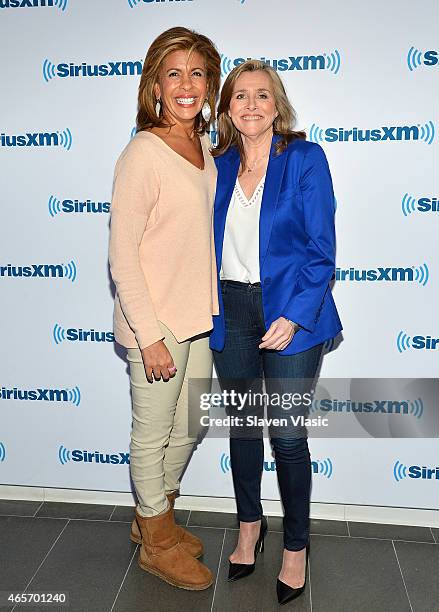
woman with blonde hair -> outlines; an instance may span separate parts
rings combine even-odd
[[[299,596],[305,589],[307,548],[309,543],[309,516],[311,469],[306,428],[303,424],[309,392],[319,364],[323,342],[337,334],[341,326],[329,285],[335,269],[334,197],[330,173],[324,152],[318,144],[306,142],[304,132],[293,131],[295,116],[277,71],[260,61],[250,60],[233,69],[223,85],[218,112],[218,146],[214,151],[218,172],[214,219],[217,266],[221,286],[219,315],[214,317],[214,329],[210,340],[216,370],[222,388],[243,393],[253,392],[261,396],[263,378],[265,383],[270,440],[273,448],[280,494],[284,510],[284,551],[277,586],[278,601],[282,604]],[[240,527],[238,544],[230,557],[229,581],[241,579],[253,572],[257,553],[262,551],[267,525],[261,506],[261,480],[264,459],[263,420],[264,405],[248,403],[243,410],[227,409],[235,419],[230,431],[230,456]],[[271,398],[283,397],[286,392],[291,398],[295,392],[304,401],[279,407]]]
[[[218,313],[217,290],[212,224],[216,171],[206,130],[213,118],[220,80],[220,58],[214,44],[206,37],[180,26],[166,31],[156,38],[148,50],[144,64],[138,94],[137,133],[117,160],[113,190],[109,258],[112,277],[116,286],[114,325],[116,341],[128,349],[133,418],[130,447],[131,474],[138,500],[130,538],[140,544],[139,566],[175,586],[191,590],[201,590],[209,587],[213,580],[211,571],[197,559],[203,552],[202,541],[174,523],[173,504],[179,489],[181,475],[194,447],[196,432],[188,432],[188,380],[192,378],[210,380],[213,365],[207,336],[212,327],[212,316]]]

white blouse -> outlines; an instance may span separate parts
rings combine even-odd
[[[259,257],[259,218],[265,180],[264,174],[249,201],[245,195],[237,178],[227,214],[224,237],[220,278],[224,279],[250,283],[260,282]]]

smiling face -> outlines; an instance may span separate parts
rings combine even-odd
[[[243,72],[237,79],[235,83],[228,113],[235,127],[242,135],[255,139],[267,132],[272,130],[273,123],[278,114],[276,108],[272,82],[270,76],[263,70]]]
[[[181,50],[170,53],[163,61],[158,82],[155,86],[155,96],[161,99],[162,105],[162,111],[165,118],[172,123],[191,124],[201,109],[205,101],[207,93],[207,84],[205,62],[202,56],[198,52],[194,52],[189,56],[188,51]]]

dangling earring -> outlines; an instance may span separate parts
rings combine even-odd
[[[212,111],[209,103],[206,98],[206,100],[202,108],[201,112],[202,116],[207,124],[210,120],[212,113]]]
[[[155,110],[157,117],[160,117],[161,107],[161,100],[159,99],[157,99],[155,107]]]

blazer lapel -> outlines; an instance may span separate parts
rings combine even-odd
[[[279,155],[275,155],[275,150],[274,145],[279,138],[274,135],[267,169],[261,206],[259,228],[259,253],[260,271],[262,271],[264,261],[266,256],[279,194],[284,171],[287,159],[285,152]]]
[[[219,273],[221,267],[223,244],[226,220],[228,209],[237,177],[240,163],[239,155],[237,149],[232,149],[226,158],[222,159],[218,170],[217,189],[215,202],[214,219],[214,230],[217,268]]]

